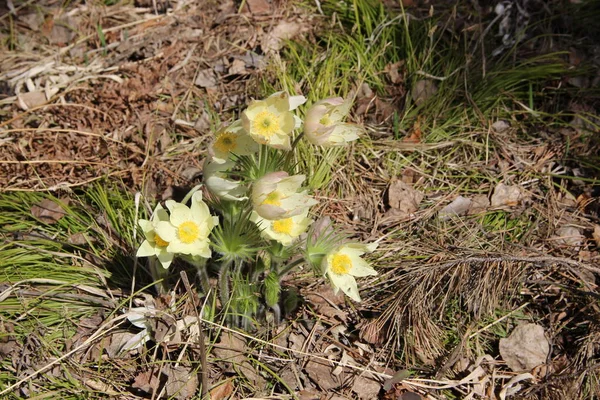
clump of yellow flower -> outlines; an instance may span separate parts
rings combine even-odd
[[[237,120],[230,125],[222,128],[217,131],[215,135],[215,139],[209,148],[209,152],[213,161],[217,163],[225,163],[232,155],[241,156],[249,155],[257,152],[259,148],[258,143],[253,138],[249,136],[244,128],[243,128],[241,120]]]
[[[300,214],[287,218],[276,220],[269,220],[262,218],[254,211],[251,215],[250,219],[255,222],[261,231],[262,236],[270,239],[275,240],[285,246],[288,246],[302,234],[305,232],[312,221],[308,216],[308,207]]]
[[[169,243],[162,238],[156,231],[157,224],[162,221],[167,222],[169,221],[169,216],[166,210],[158,203],[153,213],[150,220],[140,219],[138,222],[144,234],[145,239],[140,246],[136,254],[137,257],[149,257],[156,256],[161,264],[166,269],[168,269],[174,257],[173,253],[167,250]]]
[[[298,192],[305,178],[305,175],[296,175],[290,176],[285,172],[281,171],[267,174],[254,183],[251,193],[251,198],[253,206],[253,210],[261,217],[268,220],[278,220],[287,218],[300,214],[309,207],[318,202],[308,195],[306,190]]]
[[[349,112],[351,105],[351,100],[345,100],[339,97],[321,100],[312,105],[307,112],[304,127],[304,133],[307,140],[314,145],[319,145],[325,147],[341,146],[351,141],[358,139],[365,130],[360,126],[342,122]]]
[[[167,200],[166,205],[170,212],[170,217],[169,221],[161,221],[156,224],[155,232],[163,239],[168,242],[167,251],[173,253],[177,253],[208,258],[212,255],[209,245],[209,235],[214,226],[218,224],[218,217],[212,216],[207,205],[202,200],[202,192],[197,192],[193,194],[190,207],[172,200]]]
[[[377,275],[377,272],[364,260],[360,257],[365,253],[374,251],[377,247],[376,243],[367,245],[356,243],[348,243],[340,246],[334,249],[323,258],[322,264],[322,268],[329,279],[334,288],[336,294],[340,288],[347,296],[358,302],[361,301],[355,277],[361,277],[373,275]]]
[[[263,100],[254,100],[241,115],[242,125],[245,131],[258,143],[282,150],[291,150],[291,144],[290,139],[293,130],[299,126],[295,116],[292,111],[307,100],[302,96],[290,96],[285,92],[278,92]]]

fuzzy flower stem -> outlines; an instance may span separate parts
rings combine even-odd
[[[280,279],[282,278],[288,273],[295,267],[303,263],[304,259],[303,258],[299,258],[278,270],[278,275]]]
[[[198,266],[197,268],[197,272],[203,292],[205,293],[209,293],[210,289],[210,284],[206,266]]]
[[[231,265],[230,261],[222,265],[220,270],[218,279],[219,289],[220,298],[222,307],[228,307],[230,301],[231,295],[229,285],[229,274]]]
[[[288,166],[291,161],[292,158],[295,153],[295,150],[300,140],[304,135],[302,131],[294,140],[291,146],[292,147],[291,151],[289,151],[285,159],[285,161],[284,165]]]
[[[157,293],[161,295],[169,293],[169,289],[167,285],[168,269],[163,268],[157,261],[155,258],[151,258],[149,263],[149,267],[153,281],[155,282],[155,286]]]
[[[202,185],[197,185],[191,189],[185,196],[181,202],[181,204],[186,204],[195,192],[196,192],[200,189]]]
[[[274,321],[276,325],[280,325],[279,324],[281,320],[281,310],[279,304],[276,304],[271,307],[271,308],[273,312]]]

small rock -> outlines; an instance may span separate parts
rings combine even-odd
[[[502,120],[498,120],[492,124],[492,128],[495,132],[500,133],[504,132],[508,129],[510,128],[510,124],[506,121]]]
[[[503,183],[499,183],[494,190],[494,192],[491,198],[491,204],[493,207],[510,206],[515,206],[519,203],[522,198],[522,194],[520,188],[517,186],[510,186]]]
[[[456,199],[446,206],[440,211],[438,216],[440,220],[447,220],[455,216],[461,216],[467,214],[471,207],[472,201],[471,199],[462,196],[458,196]]]
[[[563,226],[556,230],[557,238],[557,243],[559,243],[567,246],[572,247],[578,248],[583,243],[584,237],[578,228],[571,226]]]

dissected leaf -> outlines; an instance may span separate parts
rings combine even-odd
[[[549,343],[545,336],[543,327],[537,324],[529,323],[517,326],[513,331],[508,338],[500,339],[499,348],[500,354],[502,358],[507,364],[509,368],[515,372],[521,372],[528,371],[541,364],[545,363],[549,353],[550,349]]]

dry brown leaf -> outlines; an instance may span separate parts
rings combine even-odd
[[[332,374],[334,367],[325,361],[318,359],[308,361],[304,370],[308,375],[322,390],[327,391],[340,387],[343,382],[341,378]]]
[[[344,296],[342,292],[339,292],[335,295],[333,289],[327,285],[322,285],[318,290],[305,294],[305,300],[314,307],[316,312],[330,319],[334,319],[337,318],[343,322],[347,322],[347,313],[336,307],[338,305],[344,304],[345,300]]]
[[[600,247],[600,225],[594,225],[594,229],[592,234],[593,238],[596,243],[597,246]]]
[[[229,380],[219,385],[210,390],[210,400],[224,400],[228,398],[233,392],[233,383]]]
[[[78,232],[80,233],[76,233],[69,236],[68,240],[67,240],[69,244],[76,245],[84,245],[93,241],[93,240],[84,233],[82,232]]]
[[[45,93],[42,91],[31,91],[33,92],[20,93],[17,97],[16,103],[21,109],[25,111],[38,106],[45,104],[48,100]]]
[[[399,69],[404,66],[404,61],[402,60],[397,62],[388,64],[384,69],[384,73],[385,71],[389,76],[392,83],[396,84],[400,83],[404,81],[404,76],[400,74]]]
[[[418,210],[420,202],[423,200],[424,195],[420,192],[414,189],[412,186],[405,183],[400,180],[394,179],[390,184],[387,194],[388,200],[388,204],[392,210],[388,210],[387,216],[393,216],[400,219],[409,216]]]
[[[181,366],[175,366],[168,363],[168,367],[163,369],[163,373],[168,377],[165,386],[165,390],[168,397],[180,400],[190,399],[197,393],[199,384],[198,375],[191,368],[180,365]]]
[[[468,212],[469,215],[477,214],[486,211],[490,205],[490,201],[487,195],[477,195],[473,197],[471,204],[471,206]]]
[[[246,13],[250,13],[253,15],[267,15],[272,13],[272,9],[271,4],[268,0],[246,0],[243,10]]]
[[[378,382],[368,378],[364,376],[357,376],[354,381],[352,388],[352,391],[357,395],[359,399],[369,400],[376,399],[380,390],[382,385]]]
[[[219,342],[214,349],[215,356],[232,365],[232,370],[241,372],[255,387],[264,387],[266,381],[265,380],[248,361],[245,355],[247,347],[245,340],[238,335],[235,335],[231,333],[222,334]]]
[[[215,88],[218,84],[218,78],[215,72],[212,68],[208,68],[199,71],[195,81],[194,82],[195,85],[200,87],[207,88]]]
[[[434,81],[426,79],[416,82],[411,92],[411,96],[416,105],[419,106],[425,103],[425,102],[436,94],[438,90],[437,85]]]
[[[549,343],[545,336],[543,327],[537,324],[529,323],[517,326],[513,331],[508,338],[500,339],[499,346],[500,355],[507,364],[509,368],[515,372],[519,372],[530,371],[535,367],[546,362],[550,349]]]
[[[160,381],[156,375],[154,374],[152,370],[148,370],[140,373],[136,376],[132,385],[132,388],[137,389],[146,393],[150,393],[154,391],[158,388]]]
[[[68,205],[70,201],[67,197],[58,201],[59,202],[49,199],[44,199],[36,205],[32,206],[31,211],[33,217],[37,218],[48,224],[53,224],[59,221],[66,214],[62,207]]]
[[[261,43],[261,47],[265,53],[272,51],[279,51],[283,46],[283,41],[291,39],[301,31],[302,26],[298,22],[281,20],[278,25],[269,32],[263,39]]]

